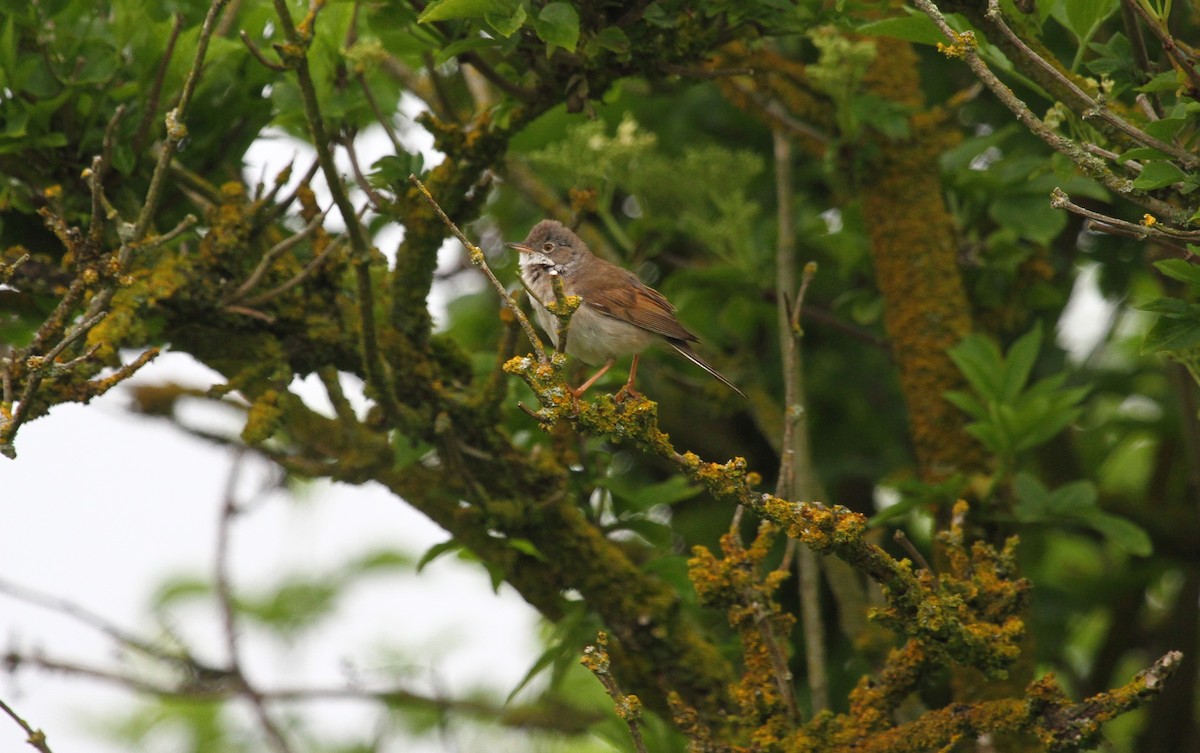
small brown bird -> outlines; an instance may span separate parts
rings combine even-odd
[[[619,394],[637,394],[633,387],[640,353],[652,345],[664,344],[744,397],[743,392],[693,351],[689,343],[699,340],[676,319],[675,309],[662,294],[642,283],[636,275],[592,254],[585,243],[572,231],[557,221],[544,220],[533,227],[524,242],[505,244],[521,253],[520,264],[522,277],[536,297],[533,306],[539,323],[557,347],[557,320],[542,304],[555,300],[551,275],[560,275],[565,294],[579,296],[583,301],[571,318],[567,344],[567,353],[589,364],[603,363],[601,369],[574,391],[577,397],[594,384],[613,364],[618,357],[633,355],[629,378]]]

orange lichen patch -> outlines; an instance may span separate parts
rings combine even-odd
[[[752,745],[761,750],[774,746],[789,733],[794,720],[788,709],[792,706],[790,672],[787,667],[787,640],[796,619],[781,609],[775,598],[776,590],[788,576],[788,572],[764,571],[764,563],[778,535],[777,528],[764,523],[750,547],[744,547],[736,533],[728,533],[721,538],[721,558],[717,557],[706,548],[696,547],[689,562],[689,574],[702,604],[726,610],[728,622],[738,633],[742,646],[743,674],[730,690],[738,708],[737,721],[749,734]]]
[[[902,141],[879,140],[877,155],[869,168],[870,178],[861,185],[864,210],[877,284],[885,302],[885,323],[892,341],[921,477],[935,481],[955,472],[969,472],[983,465],[983,449],[964,432],[966,416],[941,397],[949,390],[964,388],[963,378],[945,351],[971,331],[970,305],[958,270],[953,220],[946,206],[936,165],[937,156],[960,138],[940,112],[921,112],[911,118],[911,139]],[[915,54],[908,43],[879,38],[880,53],[867,78],[875,92],[917,109],[922,105]]]
[[[798,145],[814,156],[823,156],[828,148],[828,142],[819,136],[822,132],[833,133],[834,125],[830,103],[811,86],[803,63],[776,53],[766,46],[749,47],[742,42],[734,42],[724,47],[712,60],[712,67],[718,69],[746,69],[747,76],[720,76],[714,79],[723,96],[735,106],[775,128],[780,127],[796,136]],[[812,128],[810,133],[790,127],[798,122]]]

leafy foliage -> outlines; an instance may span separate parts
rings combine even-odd
[[[427,698],[398,687],[377,699],[391,738],[433,736],[447,718],[539,732],[548,747],[625,746],[635,717],[652,750],[914,750],[987,733],[1006,751],[1031,738],[1054,750],[1092,746],[1104,721],[1163,691],[1169,701],[1123,723],[1115,750],[1172,751],[1200,740],[1196,722],[1171,710],[1193,698],[1194,665],[1165,683],[1200,630],[1195,605],[1200,278],[1192,251],[1200,159],[1195,150],[1200,78],[1186,46],[1195,12],[1121,0],[1002,1],[998,17],[977,4],[919,1],[922,10],[771,0],[612,2],[495,0],[365,3],[168,3],[0,2],[0,390],[0,450],[14,455],[22,425],[106,392],[165,347],[189,354],[222,377],[201,395],[171,384],[137,390],[140,411],[271,462],[291,477],[379,484],[445,528],[448,538],[422,555],[369,551],[330,572],[295,574],[236,589],[186,574],[168,579],[151,604],[156,612],[213,604],[261,636],[290,643],[336,617],[340,599],[363,578],[421,568],[451,553],[514,589],[547,620],[543,652],[508,700]],[[573,361],[535,353],[477,270],[484,263],[515,290],[516,261],[500,249],[546,215],[573,223],[595,251],[632,269],[671,300],[706,358],[751,395],[745,403],[686,363],[647,354],[638,373],[642,398],[612,399],[620,366],[578,401],[566,391],[584,377]],[[332,750],[296,712],[272,728],[273,700],[255,728],[222,711],[230,699],[255,700],[240,666],[205,667],[178,635],[162,651],[132,646],[159,670],[156,699],[115,727],[126,745],[146,746],[167,729],[192,750],[256,750],[266,736]],[[577,658],[600,628],[612,634],[613,699],[639,698],[645,712],[621,718]],[[278,176],[242,174],[250,144],[283,132],[313,147]],[[241,434],[213,434],[176,409],[184,398],[220,404],[246,421]],[[448,231],[410,183],[413,175],[480,249],[441,248]],[[1084,346],[1067,347],[1077,305],[1107,295],[1087,319],[1098,326]],[[332,410],[316,411],[295,391],[296,379],[316,374]],[[790,584],[796,541],[808,553],[799,597]],[[375,137],[392,145],[385,157],[359,160]],[[797,270],[812,259],[821,270],[800,288]],[[1064,679],[1034,678],[1035,663]]]

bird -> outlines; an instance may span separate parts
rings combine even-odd
[[[555,299],[552,276],[559,275],[565,295],[580,297],[581,303],[570,320],[566,349],[569,355],[591,365],[603,363],[599,370],[573,392],[577,399],[611,368],[617,358],[629,355],[633,357],[627,382],[618,393],[619,398],[639,395],[633,386],[641,353],[651,346],[663,345],[702,369],[744,398],[745,393],[697,354],[690,345],[699,339],[678,321],[675,308],[661,293],[646,285],[633,273],[594,255],[578,235],[557,220],[543,220],[533,227],[524,241],[504,244],[520,253],[521,276],[532,295],[534,312],[540,325],[558,348],[557,319],[545,306]]]

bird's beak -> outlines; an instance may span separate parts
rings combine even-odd
[[[508,242],[505,246],[523,253],[533,253],[534,249],[530,246],[524,243]]]

